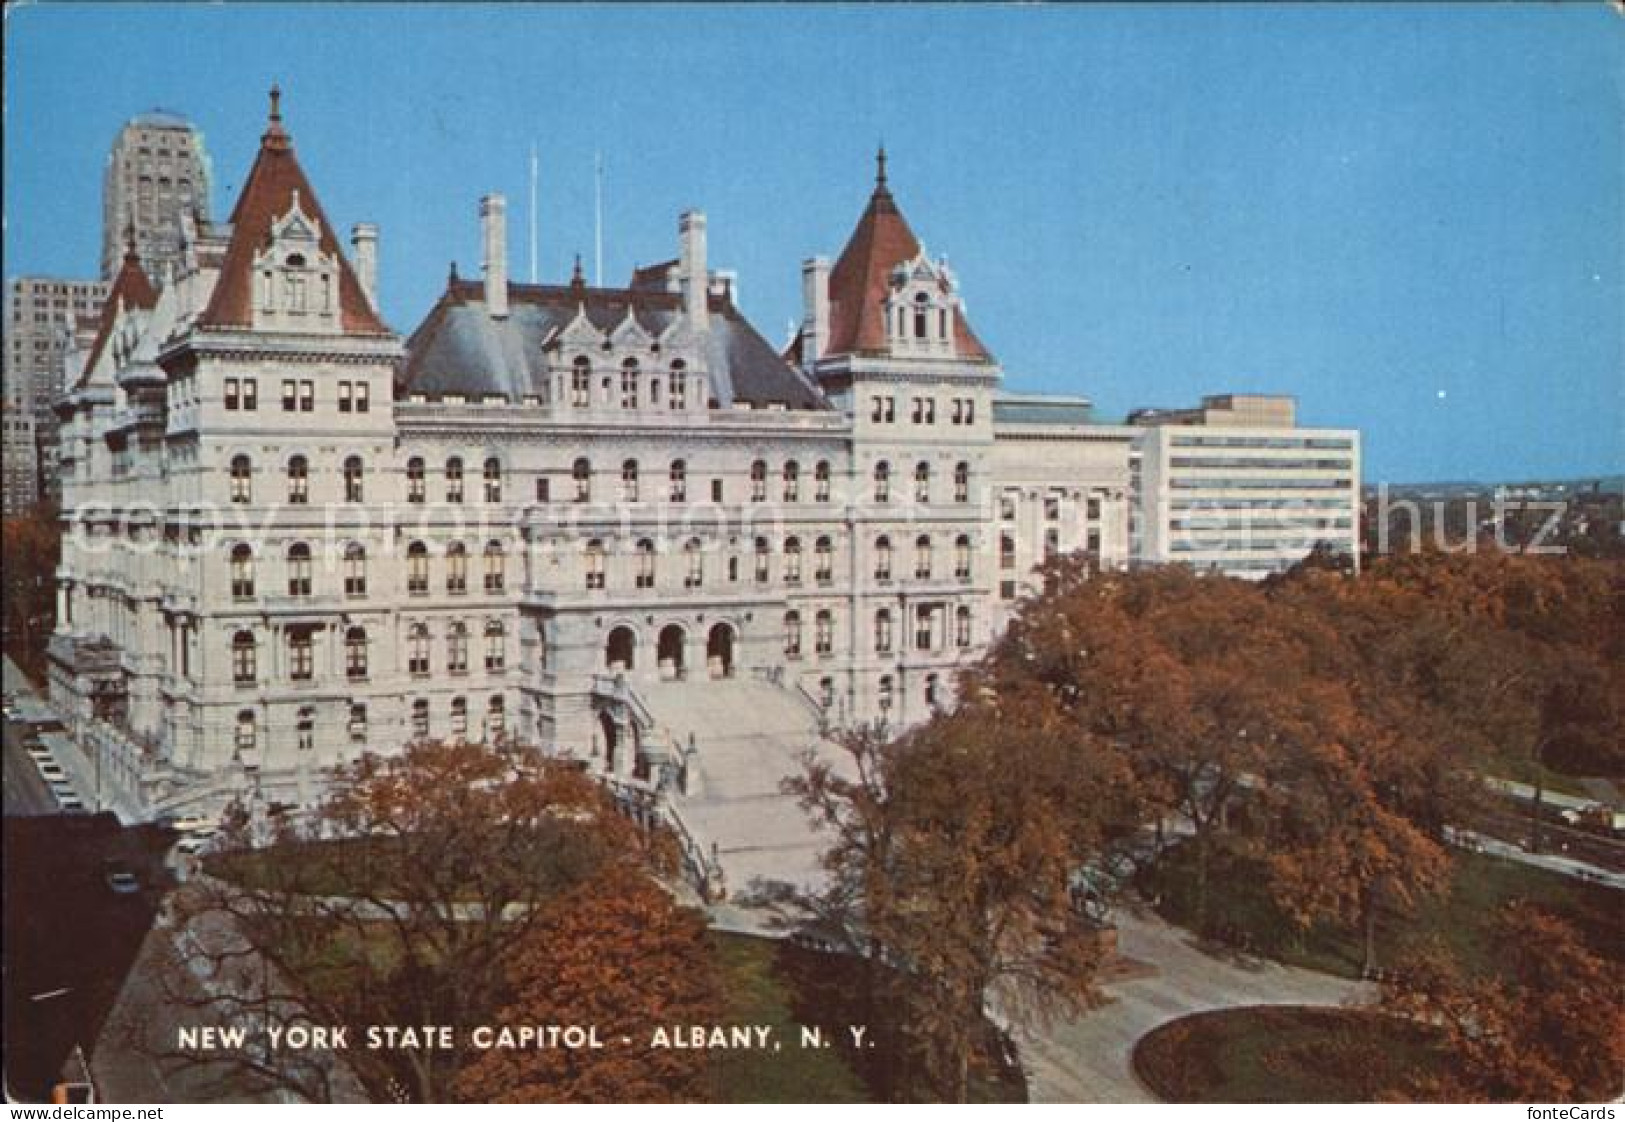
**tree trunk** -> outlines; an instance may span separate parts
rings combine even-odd
[[[1363,895],[1362,906],[1362,921],[1364,933],[1364,942],[1362,976],[1369,978],[1377,971],[1376,946],[1377,888],[1374,883],[1367,887]]]

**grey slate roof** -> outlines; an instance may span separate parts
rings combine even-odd
[[[399,394],[461,395],[469,399],[500,395],[517,404],[526,396],[544,396],[545,362],[542,343],[555,330],[562,331],[583,307],[594,326],[607,333],[623,321],[630,303],[637,322],[652,335],[658,335],[681,313],[680,295],[642,290],[589,288],[585,286],[509,285],[510,315],[497,321],[487,313],[482,282],[455,280],[407,342],[407,354],[396,374]],[[778,403],[788,409],[823,410],[831,408],[826,399],[753,328],[725,296],[710,297],[709,363],[713,394],[721,407],[728,408],[738,402],[760,407]]]

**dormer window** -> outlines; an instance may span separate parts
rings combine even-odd
[[[913,333],[915,340],[925,340],[927,336],[930,306],[929,297],[924,293],[919,293],[914,297]]]

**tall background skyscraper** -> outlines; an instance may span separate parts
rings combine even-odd
[[[109,154],[104,177],[102,251],[99,280],[28,276],[11,278],[7,286],[5,367],[3,497],[6,510],[15,511],[57,493],[57,403],[64,393],[67,359],[76,337],[82,345],[95,335],[110,280],[117,274],[131,237],[145,272],[157,282],[169,277],[180,261],[183,216],[190,214],[203,226],[209,218],[210,168],[201,133],[183,117],[156,109],[133,118],[120,129]]]
[[[116,275],[125,252],[127,235],[133,231],[136,251],[146,273],[158,283],[177,264],[180,252],[182,215],[190,214],[203,223],[209,218],[210,168],[201,133],[185,119],[168,111],[154,110],[134,117],[120,130],[108,158],[103,185],[104,204],[101,278],[108,281]]]

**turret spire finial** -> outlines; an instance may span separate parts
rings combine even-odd
[[[887,179],[886,166],[887,156],[883,141],[878,146],[877,159],[877,167],[876,186],[883,189],[887,187]]]
[[[269,112],[269,121],[273,123],[281,123],[280,104],[281,91],[279,85],[274,83],[270,89],[269,94],[270,107]]]

